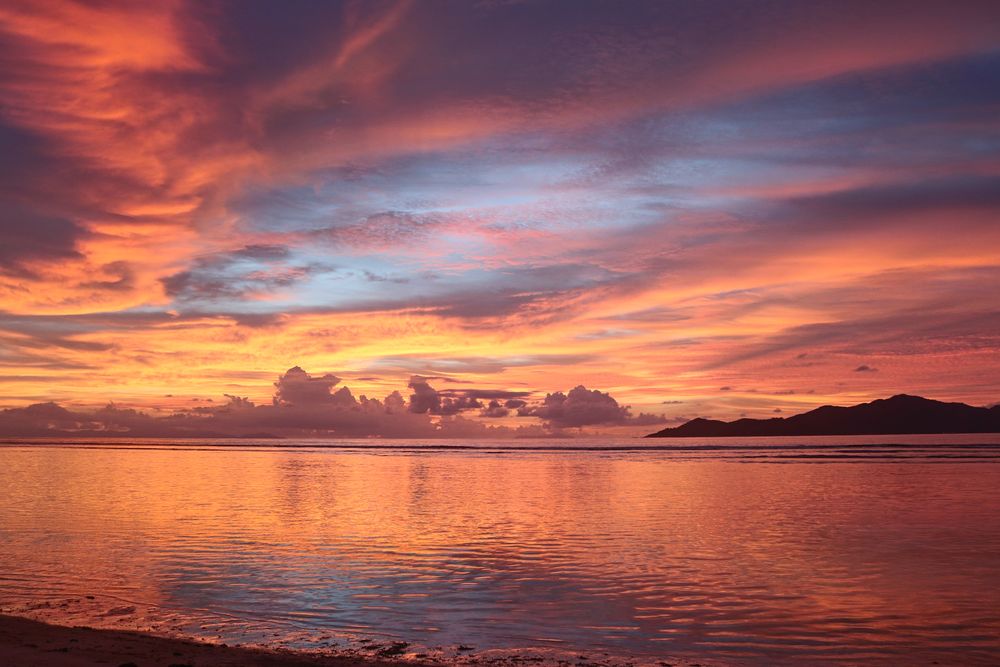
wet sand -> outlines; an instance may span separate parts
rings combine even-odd
[[[159,636],[133,631],[55,625],[21,617],[0,614],[0,667],[80,667],[98,665],[114,667],[468,667],[632,667],[729,667],[730,663],[711,660],[660,659],[630,660],[606,658],[591,659],[581,654],[571,660],[544,657],[534,652],[502,655],[471,655],[472,647],[459,646],[459,654],[450,657],[408,652],[404,643],[366,643],[364,650],[353,653],[326,654],[277,648],[269,649],[200,642],[189,639]]]
[[[419,665],[417,661],[397,661],[363,657],[314,655],[306,653],[214,645],[181,639],[160,637],[134,632],[51,625],[19,617],[0,615],[0,664],[9,667],[79,667],[95,665],[109,665],[113,667],[225,667],[250,666],[281,667],[397,667],[402,664]]]

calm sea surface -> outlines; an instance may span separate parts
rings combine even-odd
[[[407,650],[442,656],[538,656],[594,661],[671,659],[726,664],[823,663],[1000,664],[1000,435],[774,439],[452,442],[77,441],[0,444],[0,609],[54,622],[148,629],[225,641],[360,650],[395,639],[411,643]]]

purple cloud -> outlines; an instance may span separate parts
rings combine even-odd
[[[121,436],[144,437],[429,437],[501,437],[553,435],[563,428],[590,425],[649,425],[663,422],[663,416],[643,414],[634,417],[609,394],[578,386],[566,394],[555,392],[534,406],[517,397],[501,402],[502,395],[526,393],[488,390],[467,390],[472,393],[493,393],[499,396],[485,404],[473,395],[442,395],[421,376],[412,376],[408,385],[412,391],[409,402],[396,390],[381,400],[363,395],[356,397],[347,386],[336,388],[341,379],[332,374],[313,376],[297,365],[278,377],[271,403],[259,405],[245,397],[227,394],[225,403],[207,405],[212,399],[191,399],[199,405],[161,417],[110,403],[95,411],[70,410],[51,402],[0,411],[0,436]],[[473,412],[475,416],[488,419],[507,417],[514,408],[520,417],[536,417],[543,423],[515,428],[491,425],[461,416],[462,412]]]
[[[620,406],[616,400],[608,394],[595,390],[588,390],[580,384],[565,394],[558,392],[546,395],[541,405],[522,407],[518,412],[518,416],[534,416],[560,427],[577,427],[600,424],[623,424],[629,416],[629,407]]]
[[[276,392],[274,398],[275,405],[284,406],[305,406],[341,403],[345,401],[344,395],[338,398],[331,394],[331,389],[340,382],[340,378],[328,373],[320,377],[312,377],[301,368],[297,366],[290,369],[275,382]]]

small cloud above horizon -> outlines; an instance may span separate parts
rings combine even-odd
[[[382,399],[357,396],[332,373],[313,375],[295,365],[273,382],[274,392],[270,403],[259,405],[245,397],[227,394],[225,404],[178,410],[167,416],[152,417],[140,411],[110,404],[96,411],[70,411],[51,402],[0,411],[0,435],[23,436],[110,434],[143,437],[247,437],[251,435],[350,437],[501,437],[557,435],[564,429],[588,426],[647,426],[666,422],[664,416],[644,413],[633,416],[628,406],[621,406],[610,394],[578,386],[568,392],[547,394],[543,400],[531,401],[531,391],[490,389],[435,389],[424,376],[412,376],[408,382],[409,398],[395,390]],[[513,415],[530,420],[516,427],[486,423]],[[195,398],[191,402],[215,403],[213,398]]]

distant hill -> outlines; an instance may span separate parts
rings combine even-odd
[[[674,428],[667,428],[645,437],[705,437],[839,435],[982,433],[1000,432],[1000,405],[989,408],[975,407],[960,403],[947,403],[915,396],[902,394],[850,407],[825,406],[788,418],[754,419],[745,418],[730,422],[700,418],[694,419]]]

